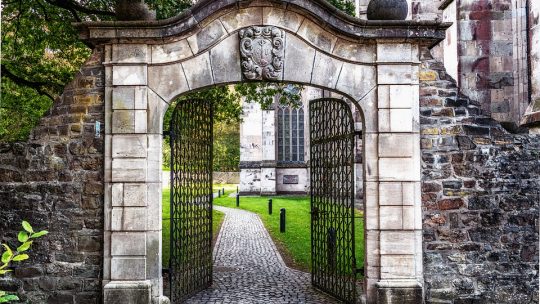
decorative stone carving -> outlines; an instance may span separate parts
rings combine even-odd
[[[284,45],[284,31],[274,26],[252,26],[239,32],[240,38],[241,66],[244,77],[250,80],[277,80],[282,73],[283,67]]]

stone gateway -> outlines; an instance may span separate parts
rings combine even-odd
[[[429,51],[443,40],[451,23],[434,20],[363,20],[347,16],[321,0],[268,1],[202,0],[181,15],[167,20],[88,22],[77,24],[82,39],[94,48],[93,55],[25,144],[0,144],[0,201],[7,206],[0,214],[0,231],[7,234],[23,218],[51,231],[49,243],[38,249],[40,254],[34,265],[16,269],[13,279],[0,282],[10,290],[20,290],[34,303],[169,303],[163,294],[162,257],[162,145],[164,113],[177,96],[205,88],[248,81],[275,81],[306,85],[337,93],[349,100],[361,119],[363,200],[365,215],[365,270],[363,283],[366,303],[532,303],[538,301],[538,231],[540,140],[538,136],[508,133],[500,124],[483,114],[481,106],[460,93],[455,82]],[[280,175],[283,184],[298,182],[298,174]],[[275,168],[260,168],[272,176],[276,179]],[[96,121],[105,126],[96,135]]]

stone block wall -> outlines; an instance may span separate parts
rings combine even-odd
[[[540,198],[540,135],[509,134],[495,121],[483,114],[479,105],[459,93],[454,81],[446,75],[441,62],[431,59],[427,52],[421,67],[420,108],[422,159],[423,240],[425,292],[427,303],[538,303],[538,222]]]
[[[37,240],[30,251],[30,259],[14,265],[14,272],[0,280],[0,289],[18,293],[22,299],[31,303],[100,303],[101,295],[103,224],[103,128],[96,130],[96,122],[103,126],[104,118],[104,74],[102,50],[97,48],[88,61],[54,104],[52,108],[33,132],[27,142],[0,145],[0,242],[6,242],[16,247],[17,232],[22,229],[20,225],[22,220],[27,220],[37,229],[46,229],[51,233]]]
[[[213,172],[213,182],[219,184],[239,184],[240,180],[240,173],[238,172]],[[165,181],[169,179],[164,179]]]

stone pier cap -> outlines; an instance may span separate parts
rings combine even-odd
[[[245,14],[236,18],[238,25],[266,25],[276,22],[276,18],[267,18],[267,14],[274,10],[289,12],[281,16],[282,20],[294,26],[296,16],[305,16],[321,28],[345,39],[360,43],[368,43],[375,40],[385,40],[395,42],[411,42],[431,48],[444,39],[446,29],[450,27],[451,23],[439,21],[391,20],[363,20],[348,15],[337,9],[324,0],[287,0],[283,1],[253,0],[242,1],[234,0],[200,0],[193,7],[172,18],[152,21],[119,21],[85,22],[73,24],[79,29],[81,39],[92,45],[111,43],[144,43],[151,44],[171,42],[192,35],[206,26],[211,21],[231,13]],[[258,17],[253,12],[252,8],[260,8],[261,12]]]

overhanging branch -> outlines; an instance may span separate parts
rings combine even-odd
[[[42,88],[47,85],[49,84],[45,82],[40,82],[30,81],[23,78],[14,74],[3,64],[1,64],[1,76],[9,79],[16,83],[16,84],[34,89],[41,95],[44,95],[48,97],[52,100],[54,101],[54,97],[48,93]]]
[[[98,15],[111,16],[116,16],[115,12],[101,10],[89,8],[82,5],[74,1],[68,0],[45,0],[46,2],[50,4],[58,7],[63,8],[73,13],[73,11],[79,12],[81,13]]]

